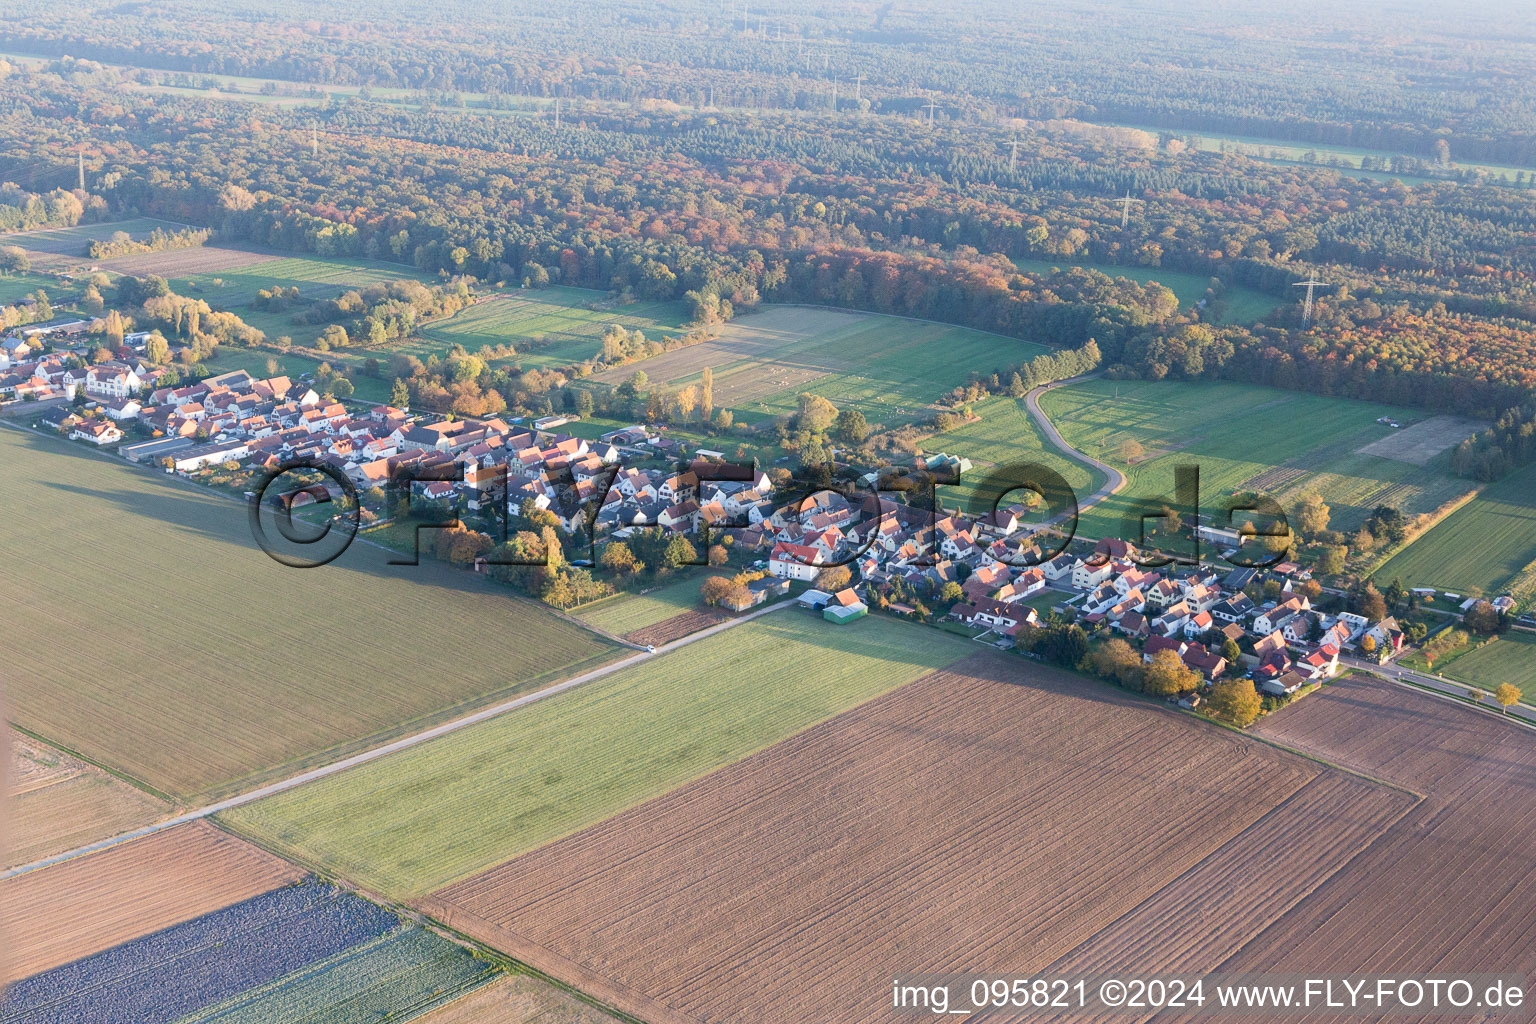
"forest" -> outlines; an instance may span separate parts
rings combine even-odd
[[[728,316],[766,301],[807,303],[932,319],[1075,350],[1091,341],[1110,374],[1161,379],[1219,377],[1520,421],[1536,387],[1536,180],[1497,181],[1453,172],[1457,157],[1525,161],[1526,53],[1472,17],[1454,38],[1423,30],[1422,54],[1402,67],[1360,27],[1346,32],[1328,18],[1296,28],[1298,52],[1348,80],[1292,95],[1257,87],[1263,68],[1289,54],[1253,32],[1196,62],[1173,8],[1150,13],[1139,31],[1171,64],[1133,98],[1125,67],[1089,84],[1086,54],[1102,28],[1048,29],[980,60],[946,58],[949,49],[978,52],[969,22],[919,35],[890,7],[788,8],[759,25],[718,10],[578,4],[573,16],[583,32],[555,42],[562,20],[507,14],[479,21],[408,7],[391,28],[350,23],[341,11],[269,9],[258,19],[215,7],[172,18],[131,7],[56,9],[7,21],[0,43],[20,54],[0,61],[0,229],[17,230],[128,216],[152,216],[191,227],[141,244],[151,249],[208,242],[399,262],[453,284],[453,309],[467,300],[466,284],[575,285],[635,300],[683,300]],[[1099,121],[1252,132],[1274,137],[1395,147],[1447,168],[1443,176],[1357,175],[1188,147],[1176,132],[1109,127]],[[378,347],[411,333],[420,317],[447,311],[442,293],[387,294],[347,294],[297,314]],[[1460,463],[1469,475],[1496,476],[1531,457],[1513,430],[1493,428]],[[486,380],[475,393],[518,402],[594,370],[590,363],[528,381]],[[1169,288],[1117,275],[1116,267],[1189,273],[1209,283],[1197,302],[1182,305]],[[1251,321],[1226,315],[1237,289],[1270,296],[1273,309]],[[1250,12],[1203,31],[1210,36],[1273,25],[1274,15]],[[1022,77],[1010,72],[1048,43],[1054,48]],[[139,244],[108,240],[93,255],[140,251]],[[265,308],[283,309],[294,297],[264,293]],[[1320,281],[1308,310],[1297,284]],[[1474,42],[1483,47],[1474,75],[1464,57]],[[814,57],[831,52],[836,72],[822,72]]]

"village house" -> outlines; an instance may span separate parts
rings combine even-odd
[[[113,423],[102,420],[83,420],[75,425],[68,437],[72,439],[85,441],[100,446],[119,443],[123,438],[123,432]]]

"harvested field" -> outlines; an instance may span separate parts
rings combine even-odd
[[[151,822],[171,811],[169,805],[91,766],[18,733],[12,735],[10,789],[4,833],[5,847],[0,867],[6,868],[32,862]]]
[[[8,963],[0,965],[0,980],[14,980],[41,972],[166,928],[299,880],[303,871],[205,823],[194,822],[97,853],[0,881],[0,933]]]
[[[308,572],[281,567],[255,546],[244,505],[50,438],[0,430],[0,461],[7,471],[0,512],[12,526],[0,575],[0,602],[10,613],[0,647],[7,666],[6,699],[14,723],[157,790],[190,801],[228,792],[441,720],[519,688],[530,688],[612,657],[617,648],[537,604],[440,564],[389,566],[390,554],[359,542],[332,565]],[[448,652],[414,640],[447,620],[478,655],[442,672],[434,662]],[[60,633],[88,639],[61,658],[55,644]],[[62,536],[91,536],[93,544],[57,550],[55,540]]]
[[[275,255],[215,246],[202,246],[128,255],[101,260],[98,264],[103,270],[133,276],[156,275],[169,278],[224,271],[280,259]]]
[[[528,975],[516,975],[492,983],[422,1019],[420,1024],[616,1024],[617,1019],[547,982]]]
[[[1423,793],[1425,798],[1367,850],[1218,968],[1225,972],[1285,972],[1327,967],[1329,973],[1426,977],[1479,972],[1536,974],[1536,874],[1529,870],[1536,839],[1536,736],[1486,715],[1392,684],[1357,677],[1339,682],[1263,722],[1259,734]]]
[[[892,975],[972,968],[1036,973],[1080,950],[1087,962],[1111,962],[1144,944],[1179,963],[1216,961],[1299,899],[1400,814],[1411,798],[1070,676],[1004,656],[984,653],[937,672],[725,769],[435,894],[423,907],[475,936],[654,1024],[728,1020],[858,1023],[906,1019],[887,1005]],[[1311,844],[1293,878],[1259,880],[1231,859],[1266,854],[1276,842]],[[1167,919],[1146,909],[1159,898],[1186,911],[1170,941]],[[1229,906],[1249,902],[1235,919]]]
[[[707,608],[683,613],[660,622],[626,634],[625,639],[633,643],[659,645],[671,642],[723,622],[731,617],[723,609]]]
[[[1455,416],[1437,416],[1392,433],[1357,449],[1359,454],[1385,458],[1420,466],[1426,465],[1436,457],[1474,435],[1486,425],[1482,422]]]

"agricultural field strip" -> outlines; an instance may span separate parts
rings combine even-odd
[[[1474,704],[1464,697],[1464,684],[1442,680],[1426,674],[1394,665],[1378,666],[1373,663],[1354,661],[1355,666],[1378,678],[1417,694],[1472,713],[1494,717],[1513,727],[1536,731],[1536,707],[1523,700],[1509,711],[1495,708],[1481,702]]]
[[[46,778],[33,777],[27,785],[11,791],[2,869],[29,862],[109,836],[142,826],[172,811],[169,804],[95,768],[76,761],[80,768]]]
[[[391,555],[371,545],[356,545],[327,571],[325,588],[265,557],[251,539],[243,507],[227,495],[185,484],[31,431],[0,431],[0,458],[12,469],[0,505],[19,522],[15,556],[0,566],[0,597],[12,611],[5,644],[14,674],[7,695],[12,717],[24,730],[195,808],[514,697],[513,679],[525,690],[612,658],[613,646],[543,606],[445,566],[426,563],[406,574],[386,564]],[[425,673],[399,641],[455,614],[467,620],[459,639],[477,645],[477,658],[460,661],[452,673]],[[61,662],[53,648],[61,619],[96,639]],[[49,537],[90,531],[97,543],[71,559],[52,555]],[[151,621],[184,623],[176,645],[156,644]],[[343,648],[337,638],[371,635],[376,642]],[[113,572],[102,572],[97,553],[112,550]],[[147,605],[142,594],[150,581],[157,593]],[[262,667],[289,664],[282,673]]]
[[[1536,701],[1536,637],[1526,633],[1513,632],[1487,642],[1480,647],[1445,663],[1439,674],[1492,689],[1502,683],[1511,683],[1522,689],[1527,702]]]
[[[1119,972],[1139,976],[1168,973],[1207,974],[1372,845],[1419,802],[1420,797],[1368,781],[1341,770],[1329,769],[1139,906],[1039,973],[1045,976],[1076,976]],[[1235,865],[1258,863],[1285,850],[1284,869],[1266,888],[1234,892],[1229,875]],[[1318,824],[1326,820],[1334,829],[1320,842]],[[1078,1022],[1094,1018],[1077,1011],[1060,1019]],[[1134,1020],[1121,1012],[1105,1020]],[[978,1018],[993,1023],[1007,1018],[982,1015]],[[1057,1017],[1037,1014],[1029,1019],[1043,1021]]]
[[[1329,768],[1201,726],[1052,672],[1020,685],[1016,663],[983,655],[908,685],[688,785],[436,893],[421,905],[456,927],[535,956],[610,980],[612,992],[637,991],[681,1018],[731,1016],[749,1007],[757,1020],[881,1021],[878,1006],[848,1004],[847,993],[878,993],[894,971],[958,969],[980,958],[1026,972],[1044,967],[1101,930],[1085,920],[1096,910],[1120,920],[1164,887],[1187,875],[1188,854],[1214,867],[1211,852],[1262,823],[1273,808],[1295,797],[1298,808],[1317,807],[1304,793]],[[857,963],[820,928],[835,920],[867,950],[894,948],[878,936],[897,932],[914,960],[900,964]],[[965,949],[954,948],[947,922],[994,919],[1001,907],[1019,919],[965,938]],[[952,863],[986,836],[987,868],[957,884]],[[1053,872],[1049,886],[1021,888],[1008,879],[1024,863]],[[1101,805],[1120,830],[1084,833],[1082,807]],[[1127,882],[1112,862],[1130,853],[1156,867]],[[1019,794],[1028,794],[1032,821],[1056,823],[1049,834],[1019,824]],[[1087,749],[1053,751],[1051,736],[1093,737]],[[1214,815],[1221,824],[1197,830],[1170,820]],[[1086,729],[1075,716],[1087,708],[1103,714],[1103,728]],[[1170,730],[1189,733],[1193,746],[1152,740]],[[1061,791],[1068,782],[1094,790],[1087,801]],[[1178,845],[1197,834],[1212,843],[1195,849]],[[1376,827],[1363,811],[1354,833]],[[934,904],[953,908],[941,921],[932,914]],[[1160,786],[1173,786],[1178,799],[1157,795]]]
[[[659,657],[757,618],[793,606],[780,604],[767,607],[657,648],[654,652],[638,652],[628,657],[544,688],[367,751],[127,833],[1,872],[1,881],[113,847],[236,808],[419,745],[604,677],[652,658]]]
[[[698,607],[700,601],[699,588],[707,574],[690,574],[682,579],[644,592],[626,592],[579,607],[570,613],[576,619],[610,633],[624,634],[662,621]]]
[[[969,369],[991,370],[1021,362],[1049,350],[1036,343],[942,323],[903,317],[788,304],[771,306],[727,323],[713,340],[599,373],[594,380],[616,384],[641,369],[656,383],[674,386],[696,379],[707,365],[715,371],[715,406],[772,412],[789,411],[801,390],[820,394],[839,404],[856,404],[877,420],[890,414],[910,416],[936,399],[943,389],[962,383]]]
[[[176,1024],[260,1024],[275,1021],[320,1021],[330,1024],[374,1022],[386,1013],[391,1020],[407,1020],[456,999],[501,973],[497,965],[475,959],[468,950],[416,925],[406,925],[181,1018]]]
[[[151,234],[155,228],[178,230],[196,226],[157,218],[140,217],[121,221],[81,224],[67,228],[43,228],[0,235],[0,245],[17,245],[28,251],[56,255],[77,256],[84,260],[86,244],[91,241],[109,239],[116,231],[125,231],[137,239]]]
[[[1536,599],[1536,466],[1529,466],[1483,489],[1478,495],[1408,544],[1376,570],[1380,579],[1401,578],[1406,585],[1465,591],[1476,586],[1491,596],[1504,592],[1514,593],[1518,600]]]
[[[0,1018],[8,1024],[36,1024],[56,1020],[80,1024],[113,1024],[122,1020],[143,1024],[169,1024],[191,1012],[293,973],[400,927],[400,918],[393,912],[336,887],[312,880],[274,890],[17,982],[6,990]]]
[[[527,974],[518,974],[500,978],[439,1009],[422,1019],[421,1024],[619,1024],[617,1019],[563,989]]]
[[[1536,876],[1522,869],[1536,840],[1536,737],[1464,706],[1456,709],[1381,682],[1356,677],[1338,682],[1260,725],[1259,735],[1424,794],[1426,798],[1390,828],[1385,835],[1217,969],[1226,972],[1283,972],[1298,964],[1329,964],[1330,973],[1367,975],[1400,973],[1409,964],[1418,976],[1434,977],[1436,972],[1522,974],[1536,973]]]
[[[396,898],[409,899],[573,832],[744,757],[974,651],[969,642],[941,633],[914,647],[910,625],[889,619],[867,618],[850,630],[800,611],[725,637],[718,626],[689,638],[715,636],[687,658],[643,665],[598,685],[371,766],[237,810],[219,820],[298,861]]]
[[[202,821],[86,856],[80,856],[53,869],[0,880],[0,926],[12,950],[9,967],[18,977],[37,974],[300,880],[304,871]]]
[[[1335,528],[1357,528],[1376,504],[1393,503],[1410,515],[1432,511],[1464,493],[1473,486],[1437,469],[1357,453],[1369,440],[1390,435],[1390,428],[1374,422],[1383,415],[1411,419],[1407,411],[1348,399],[1326,398],[1232,383],[1115,381],[1096,380],[1049,391],[1042,399],[1041,409],[1070,445],[1083,453],[1094,452],[1125,470],[1130,483],[1125,495],[1102,506],[1081,524],[1088,535],[1119,535],[1120,520],[1136,498],[1154,499],[1172,492],[1172,466],[1187,463],[1200,466],[1202,495],[1208,510],[1218,494],[1253,487],[1266,488],[1282,505],[1298,501],[1307,491],[1317,490],[1332,507]],[[1149,455],[1129,466],[1121,459],[1117,447],[1126,440],[1141,443]],[[1305,429],[1261,430],[1263,423],[1304,424]]]

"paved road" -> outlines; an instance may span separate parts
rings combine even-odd
[[[1101,373],[1092,373],[1040,386],[1029,391],[1025,397],[1026,407],[1032,419],[1051,443],[1070,458],[1094,467],[1105,475],[1106,483],[1093,493],[1078,503],[1079,514],[1119,492],[1126,485],[1126,477],[1120,471],[1097,459],[1070,446],[1040,408],[1039,401],[1040,396],[1059,387],[1070,385],[1099,377]]]
[[[1390,662],[1385,664],[1349,657],[1340,657],[1341,664],[1380,676],[1390,681],[1422,692],[1426,690],[1437,696],[1454,701],[1463,707],[1469,707],[1466,696],[1470,684],[1455,682],[1411,670]],[[1506,714],[1500,705],[1488,698],[1475,706],[1488,713],[1497,715],[1513,724],[1536,730],[1536,708],[1524,703],[1515,705]],[[1487,687],[1482,687],[1485,693],[1489,692]]]
[[[784,601],[757,610],[648,651],[644,651],[529,694],[524,695],[350,757],[130,832],[1,872],[0,881],[112,847],[253,802],[410,748],[607,676],[653,658],[657,658],[765,615],[796,606],[793,601]]]

